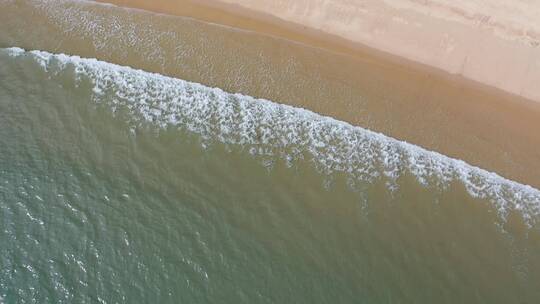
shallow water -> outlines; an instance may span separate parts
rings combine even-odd
[[[536,303],[540,298],[540,230],[539,221],[540,192],[461,162],[378,134],[303,110],[150,73],[88,59],[13,48],[0,50],[0,226],[0,296],[5,303],[151,303],[331,303]]]

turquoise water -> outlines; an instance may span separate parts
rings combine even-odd
[[[141,71],[77,57],[2,48],[0,55],[0,303],[430,303],[537,303],[540,298],[540,260],[539,191],[435,153],[310,112]]]

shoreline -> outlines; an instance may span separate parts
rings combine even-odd
[[[508,179],[540,189],[540,131],[540,104],[462,77],[367,48],[357,52],[349,48],[350,54],[339,52],[338,43],[335,50],[309,44],[310,37],[306,36],[298,41],[277,35],[281,32],[304,37],[254,19],[245,23],[254,22],[263,32],[247,29],[239,24],[227,24],[226,20],[243,23],[244,18],[239,18],[224,11],[203,6],[180,6],[187,0],[179,0],[155,10],[166,15],[157,16],[147,7],[130,8],[79,1],[60,1],[40,5],[40,1],[21,1],[15,5],[6,3],[0,13],[0,22],[5,30],[0,33],[0,45],[7,47],[17,46],[29,50],[40,50],[97,59],[223,89],[231,93],[240,93],[302,108],[398,139],[496,173]],[[163,1],[154,2],[138,1],[148,6],[156,6]],[[122,6],[135,1],[115,1]]]
[[[506,177],[534,187],[540,187],[540,175],[536,173],[540,168],[540,154],[536,148],[540,143],[540,135],[531,130],[540,130],[540,104],[535,101],[460,75],[449,73],[435,66],[431,66],[348,41],[340,37],[302,26],[232,4],[224,4],[215,0],[204,0],[194,4],[191,0],[177,0],[173,3],[165,0],[158,0],[151,3],[143,0],[97,0],[96,2],[164,14],[184,17],[273,37],[349,58],[341,61],[346,64],[356,62],[362,67],[369,66],[390,80],[379,79],[382,83],[387,82],[392,86],[398,85],[393,102],[402,94],[406,96],[395,105],[386,105],[386,110],[377,107],[373,109],[382,113],[378,121],[385,120],[383,112],[389,109],[399,112],[395,107],[413,107],[404,111],[405,116],[429,120],[421,123],[414,121],[419,126],[407,125],[407,118],[401,118],[399,113],[388,117],[396,122],[368,124],[355,113],[354,106],[340,104],[325,104],[320,100],[305,101],[258,94],[249,89],[242,89],[237,91],[256,97],[285,102],[361,126],[451,157],[464,160],[472,164],[500,174]],[[448,116],[453,120],[441,123],[437,120]],[[427,113],[421,111],[444,111],[442,115]],[[387,94],[378,92],[375,96],[382,98]],[[415,92],[409,92],[408,86],[412,87]],[[395,123],[398,127],[388,127]],[[360,75],[350,75],[356,78]]]

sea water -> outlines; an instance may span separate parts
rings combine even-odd
[[[31,40],[62,45],[56,52],[8,47],[0,49],[0,303],[537,303],[540,299],[540,191],[463,161],[369,130],[369,118],[362,127],[285,104],[288,92],[275,93],[284,99],[269,100],[231,93],[237,84],[260,85],[260,95],[271,95],[276,75],[251,71],[240,78],[222,76],[231,65],[220,66],[197,52],[184,52],[174,47],[179,58],[172,66],[155,64],[171,58],[162,42],[177,39],[180,48],[184,39],[160,28],[145,36],[132,25],[151,17],[134,14],[129,20],[101,18],[98,11],[85,12],[70,1],[0,1],[1,6],[19,13],[29,3],[52,14],[59,24],[36,28],[34,33],[10,23],[18,18],[1,20],[10,27],[0,29],[0,43],[28,47]],[[86,35],[79,46],[68,48],[52,37]],[[355,104],[359,113],[367,117],[374,112],[368,101]],[[133,68],[90,58],[97,53],[104,58],[108,51],[113,62],[133,63]],[[266,66],[265,57],[246,56],[252,65]],[[283,72],[292,81],[303,84],[301,74]],[[317,98],[344,98],[321,89]],[[193,34],[207,46],[205,30]],[[134,33],[111,38],[115,25],[120,33]],[[154,25],[169,17],[154,14]],[[225,44],[223,52],[234,52],[235,47]],[[147,43],[132,40],[147,36]]]
[[[0,140],[2,233],[0,251],[0,293],[5,303],[145,302],[246,303],[318,302],[367,303],[420,303],[441,302],[532,303],[539,298],[540,233],[539,226],[540,191],[448,157],[308,111],[139,70],[75,56],[10,48],[0,50]]]

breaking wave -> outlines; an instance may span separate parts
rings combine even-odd
[[[372,182],[383,179],[390,190],[399,188],[399,178],[405,175],[413,175],[421,185],[442,191],[455,182],[461,183],[471,196],[491,201],[503,219],[510,211],[520,212],[529,225],[535,225],[540,214],[540,191],[532,187],[520,184],[466,163],[383,135],[299,108],[238,94],[231,94],[217,88],[210,88],[203,85],[92,59],[38,51],[28,51],[18,48],[0,49],[0,55],[7,55],[13,58],[27,58],[37,63],[50,75],[74,72],[76,85],[89,82],[93,88],[91,93],[94,101],[108,104],[114,112],[118,110],[128,111],[131,122],[134,126],[150,123],[161,128],[177,128],[199,136],[203,145],[215,141],[245,149],[252,154],[277,159],[283,159],[289,166],[301,159],[308,159],[322,174],[345,173],[351,181]]]

